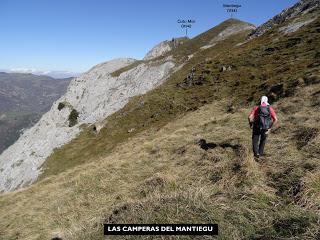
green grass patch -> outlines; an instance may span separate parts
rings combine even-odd
[[[129,65],[125,67],[119,69],[111,73],[111,76],[114,77],[119,77],[121,74],[130,70],[145,62],[146,61],[140,60],[138,60]]]

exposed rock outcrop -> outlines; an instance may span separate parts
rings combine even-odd
[[[228,27],[221,32],[209,42],[209,44],[202,47],[200,48],[202,49],[206,49],[214,46],[219,42],[224,40],[231,36],[248,30],[253,30],[257,28],[253,25],[248,23],[242,22],[237,23],[239,24],[235,24]]]
[[[154,47],[148,52],[144,58],[144,60],[149,60],[160,56],[165,54],[173,49],[173,46],[170,41],[163,41]]]
[[[320,4],[320,0],[301,0],[293,6],[284,10],[279,14],[275,16],[271,19],[257,28],[249,35],[249,39],[250,39],[261,36],[261,35],[270,30],[278,25],[280,25],[287,21],[291,20],[299,15],[303,15],[309,12],[316,11],[316,8],[319,8]],[[298,29],[296,27],[300,25],[297,21],[295,26],[293,22],[293,25],[286,27],[290,30]],[[308,18],[307,20],[303,20],[300,22],[308,22]],[[300,27],[305,24],[307,23],[303,23]],[[284,26],[283,30],[287,29],[286,28]]]
[[[186,37],[180,37],[178,38],[171,38],[173,39],[169,41],[169,40],[164,41],[158,44],[149,51],[145,56],[143,60],[149,60],[162,56],[167,53],[181,45],[188,40],[190,39]]]
[[[315,19],[316,18],[311,18],[313,19],[310,19],[302,21],[295,21],[286,26],[282,27],[279,28],[279,31],[285,34],[291,33],[296,31],[302,27],[314,21]]]
[[[121,73],[119,77],[112,77],[111,73],[117,70],[130,65],[137,60],[131,59],[118,59],[97,65],[81,76],[71,81],[66,94],[54,103],[50,111],[43,115],[39,122],[20,137],[19,140],[0,155],[0,191],[10,191],[29,184],[35,181],[41,172],[41,167],[47,157],[49,157],[53,150],[65,144],[77,136],[81,130],[80,125],[96,123],[101,121],[124,106],[132,96],[143,94],[157,86],[165,80],[173,69],[175,65],[170,57],[166,59],[158,62],[154,61],[148,64],[142,63],[135,67],[125,72]],[[73,124],[70,124],[70,116],[77,116],[71,119]],[[70,114],[75,111],[79,114]]]

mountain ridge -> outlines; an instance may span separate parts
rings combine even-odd
[[[93,123],[102,119],[124,105],[129,97],[138,93],[142,93],[165,79],[170,70],[174,65],[169,58],[157,67],[145,64],[141,64],[131,71],[134,77],[129,79],[127,72],[116,78],[109,76],[112,72],[136,61],[132,59],[116,59],[105,63],[99,64],[80,77],[74,79],[68,87],[66,95],[62,97],[54,103],[49,112],[43,115],[39,122],[36,125],[24,132],[17,142],[4,151],[0,156],[0,167],[1,171],[0,190],[12,190],[22,185],[29,184],[37,179],[42,163],[54,149],[66,143],[78,135],[81,130],[80,124]],[[76,116],[76,126],[70,125],[71,112]],[[144,78],[146,82],[149,76],[152,76],[153,80],[141,84]],[[110,91],[110,95],[104,91]],[[113,85],[117,88],[108,87]],[[59,103],[61,107],[59,110]]]
[[[55,150],[42,167],[44,171],[39,181],[28,187],[0,196],[0,211],[4,221],[0,221],[0,226],[9,238],[20,236],[30,239],[43,239],[53,237],[65,239],[103,239],[103,223],[164,223],[203,222],[218,223],[221,230],[219,239],[317,239],[319,235],[320,178],[319,170],[320,136],[318,111],[320,102],[319,55],[318,47],[320,43],[319,33],[320,17],[288,34],[278,30],[291,22],[286,22],[249,41],[247,37],[251,30],[238,33],[206,49],[200,49],[227,26],[221,27],[202,36],[158,57],[154,61],[165,61],[173,58],[177,67],[163,83],[144,94],[132,97],[125,105],[102,121],[99,131],[92,125],[83,126],[83,131],[69,143]],[[250,150],[250,130],[246,119],[251,108],[262,95],[268,95],[279,117],[279,124],[271,133],[267,147],[267,155],[257,161],[253,157]],[[150,62],[132,62],[117,71],[117,76],[125,76],[129,72],[133,72]],[[314,17],[312,12],[302,16],[298,15],[294,19]],[[199,143],[207,141],[206,147]]]
[[[266,32],[275,27],[289,21],[293,19],[297,16],[306,14],[312,11],[316,13],[319,8],[320,4],[318,0],[302,0],[298,2],[295,5],[284,10],[265,23],[260,26],[252,32],[249,36],[249,38],[252,38],[257,37],[262,35]]]

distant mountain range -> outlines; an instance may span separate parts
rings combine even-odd
[[[46,76],[39,76],[31,74],[15,73],[8,73],[0,72],[0,153],[9,146],[14,143],[21,133],[23,129],[30,127],[37,121],[39,120],[42,114],[49,110],[53,102],[66,92],[67,86],[72,78],[56,79]]]
[[[0,69],[0,72],[13,73],[18,73],[31,74],[41,76],[47,76],[58,79],[73,77],[76,77],[80,75],[82,73],[67,71],[43,71],[35,69],[20,68],[16,68],[14,69]]]

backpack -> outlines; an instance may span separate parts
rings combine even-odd
[[[261,130],[266,130],[270,129],[271,125],[272,125],[272,121],[270,111],[270,106],[261,106],[260,104],[258,111],[258,118],[257,120],[258,126],[260,129]]]

